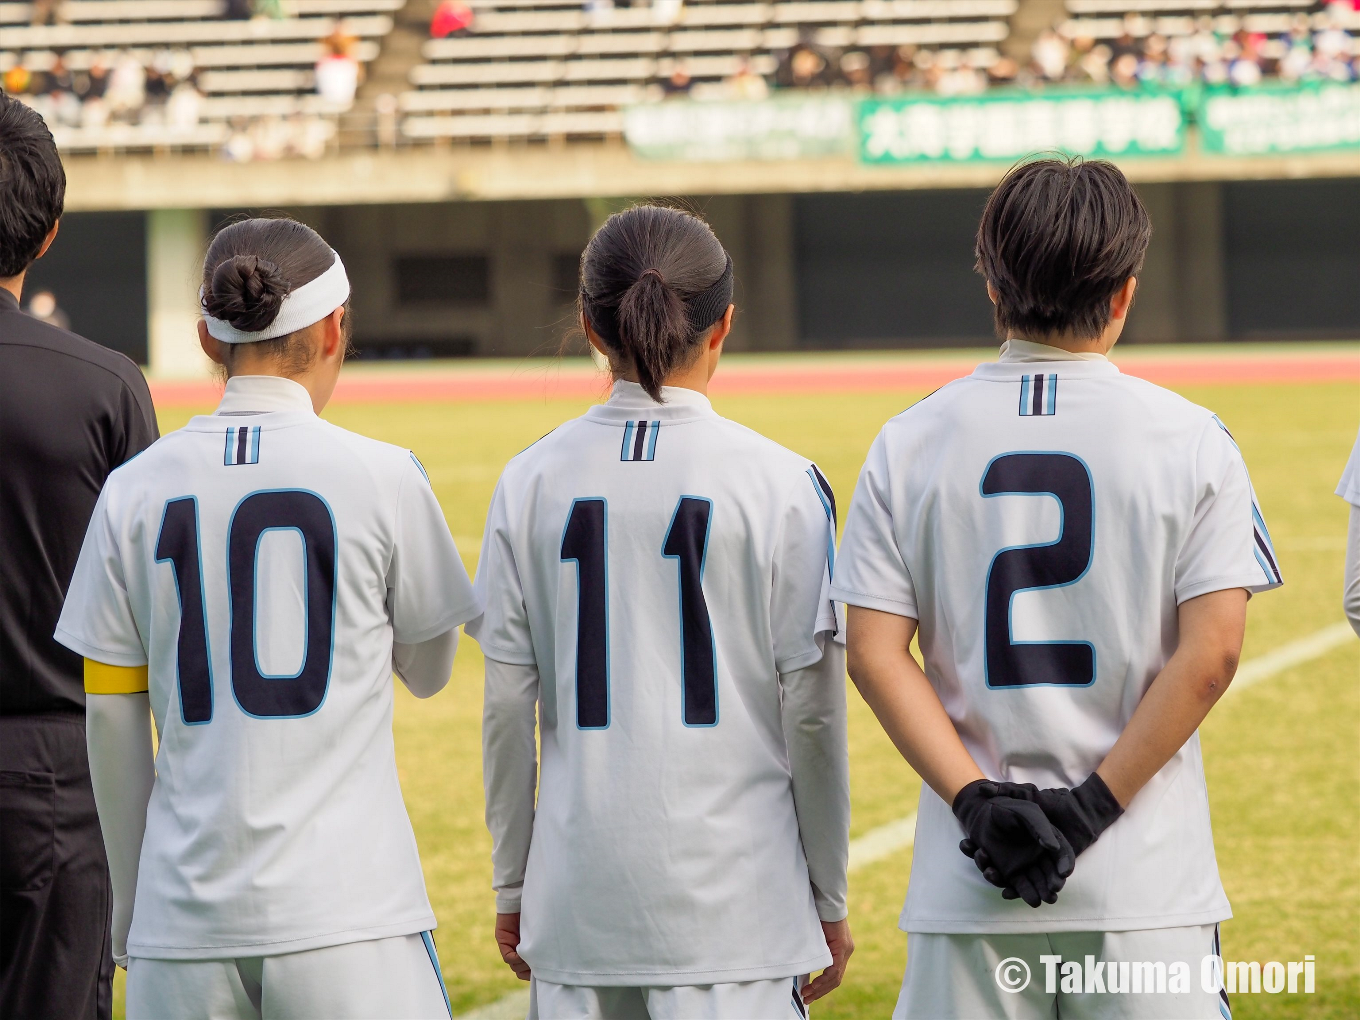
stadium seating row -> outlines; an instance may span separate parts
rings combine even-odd
[[[1017,0],[776,0],[772,2],[694,2],[674,7],[588,9],[551,0],[509,0],[490,8],[479,7],[471,31],[456,38],[429,40],[421,51],[425,61],[410,71],[414,90],[401,95],[404,134],[414,139],[596,134],[618,130],[621,118],[609,108],[680,90],[699,96],[721,94],[723,80],[739,74],[771,78],[781,57],[803,41],[827,51],[875,47],[950,49],[952,59],[985,68],[998,58],[996,46],[1006,38]]]

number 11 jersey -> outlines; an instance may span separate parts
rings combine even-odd
[[[986,363],[890,420],[871,447],[851,505],[834,580],[833,595],[848,604],[917,619],[925,670],[968,751],[988,778],[1054,787],[1078,785],[1102,762],[1178,642],[1178,603],[1221,589],[1267,590],[1281,583],[1275,558],[1241,455],[1214,414],[1102,360]],[[1130,930],[1210,924],[1231,916],[1216,867],[1198,735],[1187,742],[1078,862],[1057,903],[1032,910],[1020,900],[1005,901],[957,848],[964,834],[944,800],[923,786],[910,887],[900,924],[906,931],[944,933]]]
[[[792,977],[830,964],[800,839],[781,715],[780,675],[817,663],[838,629],[828,587],[835,528],[830,488],[810,462],[720,415],[695,391],[666,387],[664,404],[654,403],[636,383],[617,382],[611,401],[564,425],[509,462],[491,503],[475,585],[487,611],[466,629],[494,661],[538,668],[543,765],[523,890],[520,952],[539,978],[560,984],[634,986],[700,985]]]
[[[392,641],[413,645],[445,633],[480,610],[429,481],[409,451],[347,432],[316,417],[303,387],[283,378],[232,378],[220,413],[196,417],[111,475],[94,512],[58,628],[57,639],[87,658],[117,666],[148,665],[149,696],[160,739],[127,947],[134,958],[189,959],[273,955],[430,930],[435,923],[398,780],[393,743]],[[272,408],[263,413],[224,410],[231,405]]]

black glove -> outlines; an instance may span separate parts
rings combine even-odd
[[[1057,788],[1038,791],[1037,802],[1050,822],[1065,836],[1075,854],[1079,855],[1096,841],[1102,832],[1123,814],[1123,809],[1098,773],[1093,772],[1083,783],[1072,789]]]
[[[1074,789],[1052,788],[1040,791],[1030,784],[997,783],[998,794],[1038,803],[1050,821],[1066,838],[1072,848],[1074,856],[1082,853],[1124,812],[1098,773],[1093,772],[1084,783]],[[1008,883],[986,851],[968,839],[960,843],[960,850],[972,858],[986,880],[1003,889],[1003,898],[1014,899],[1019,895],[1018,889]]]
[[[1075,856],[1064,835],[1051,824],[1035,800],[1039,790],[1027,784],[1003,784],[979,779],[965,786],[954,799],[953,810],[969,837],[960,844],[961,851],[972,857],[993,884],[1002,884],[984,872],[991,867],[1004,882],[1003,895],[1010,890],[1033,908],[1043,902],[1053,903],[1073,867]],[[985,852],[987,864],[978,863],[974,854]]]

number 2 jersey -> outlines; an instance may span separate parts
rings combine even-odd
[[[562,426],[509,462],[492,501],[475,584],[486,613],[467,627],[490,659],[538,669],[542,757],[538,800],[523,880],[520,952],[541,980],[574,985],[675,986],[785,978],[829,965],[799,831],[781,715],[780,675],[817,663],[838,629],[828,591],[835,528],[830,489],[809,461],[716,414],[703,394],[667,387],[658,405],[635,383],[617,382],[611,400]]]
[[[284,378],[247,377],[230,380],[219,414],[196,417],[111,475],[93,515],[57,632],[58,640],[89,659],[119,666],[148,665],[149,698],[159,734],[155,782],[149,804],[128,946],[133,957],[183,959],[273,955],[429,930],[435,925],[397,775],[392,734],[392,643],[416,644],[445,633],[480,610],[425,473],[408,451],[347,432],[316,417],[304,388]]]
[[[1281,580],[1241,454],[1215,415],[1160,387],[1124,375],[1106,359],[1021,362],[1002,357],[917,403],[887,423],[869,451],[848,516],[834,579],[834,596],[845,603],[917,619],[925,671],[969,752],[988,778],[1054,787],[1079,785],[1102,762],[1178,643],[1177,604],[1220,589],[1268,590]],[[1124,815],[1079,859],[1056,904],[1035,909],[1001,897],[957,847],[964,835],[951,810],[928,786],[922,788],[912,873],[900,927],[908,931],[946,933],[1130,930],[1215,923],[1232,915],[1217,872],[1199,741],[1195,734],[1133,799]]]

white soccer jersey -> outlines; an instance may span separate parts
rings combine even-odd
[[[1353,506],[1360,507],[1360,434],[1357,438],[1338,485],[1335,493]]]
[[[659,406],[636,384],[618,382],[611,401],[560,427],[510,462],[493,497],[475,584],[487,611],[466,628],[494,661],[537,667],[540,676],[541,774],[522,898],[521,953],[541,980],[567,985],[676,986],[787,978],[829,965],[799,833],[781,718],[779,676],[821,661],[822,643],[838,631],[827,573],[835,535],[830,489],[810,462],[720,415],[695,391],[668,387]]]
[[[1214,414],[1100,360],[983,364],[887,422],[871,449],[852,502],[835,573],[833,595],[843,602],[917,619],[925,670],[969,752],[987,777],[1048,787],[1077,785],[1099,766],[1177,645],[1177,604],[1215,590],[1239,587],[1258,593],[1281,583],[1275,557],[1238,448]],[[1056,904],[1034,909],[1002,898],[957,847],[964,834],[947,804],[928,787],[922,789],[912,875],[900,926],[909,931],[947,933],[1141,929],[1213,923],[1231,915],[1216,866],[1198,736],[1193,737],[1133,800],[1125,814],[1081,857]]]
[[[317,418],[304,388],[286,379],[231,379],[220,414],[196,417],[111,475],[94,512],[57,631],[58,640],[87,658],[119,666],[149,665],[149,695],[160,738],[127,950],[132,957],[184,959],[271,955],[428,930],[435,925],[395,766],[392,730],[392,644],[428,641],[477,614],[479,607],[430,485],[409,451],[355,435]],[[263,406],[279,409],[257,414],[223,412]]]

